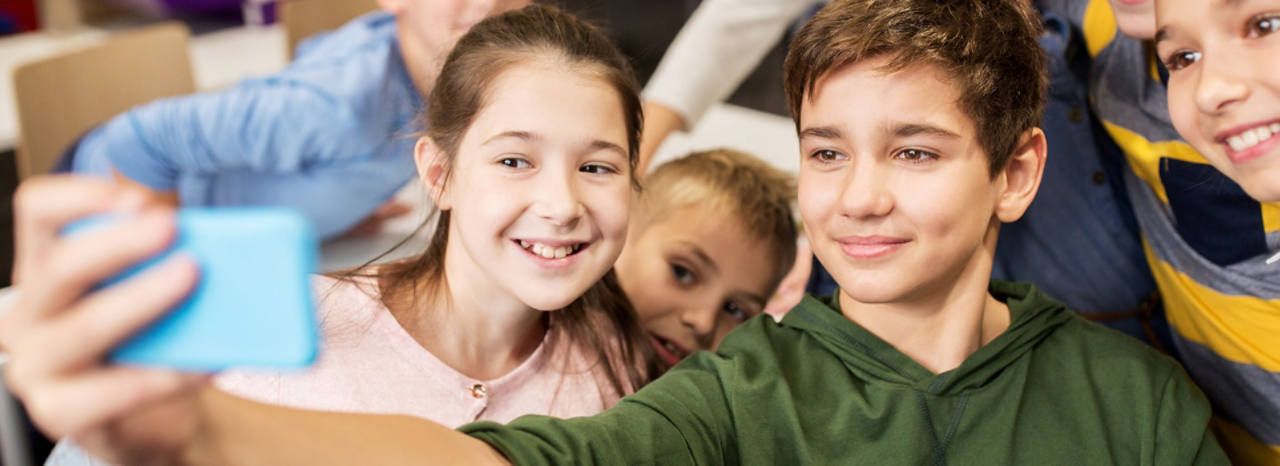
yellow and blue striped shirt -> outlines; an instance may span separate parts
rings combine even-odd
[[[1265,260],[1280,244],[1280,204],[1255,202],[1235,183],[1210,166],[1205,159],[1178,136],[1169,119],[1164,81],[1151,44],[1119,33],[1108,0],[1044,0],[1046,9],[1069,19],[1081,29],[1093,63],[1090,78],[1090,99],[1100,120],[1127,158],[1126,186],[1142,232],[1144,251],[1161,293],[1178,356],[1216,408],[1218,436],[1236,462],[1247,464],[1280,464],[1280,265],[1266,265]]]

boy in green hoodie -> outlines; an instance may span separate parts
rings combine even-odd
[[[1039,21],[1027,2],[1016,0],[836,0],[816,15],[794,39],[786,64],[786,89],[802,145],[798,201],[812,249],[841,287],[831,299],[806,298],[779,323],[758,316],[728,335],[716,353],[698,352],[614,408],[595,416],[568,420],[526,415],[506,426],[483,421],[460,428],[467,436],[418,418],[309,412],[252,403],[212,390],[118,420],[111,441],[96,444],[117,456],[208,463],[277,464],[419,463],[432,458],[451,464],[511,463],[528,464],[1227,464],[1222,451],[1208,430],[1210,406],[1176,363],[1132,338],[1085,321],[1030,286],[989,280],[999,224],[1019,219],[1036,194],[1046,156],[1044,135],[1037,126],[1045,91],[1044,58],[1036,42]]]

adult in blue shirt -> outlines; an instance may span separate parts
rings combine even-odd
[[[302,42],[292,64],[277,74],[245,80],[228,89],[160,100],[132,109],[87,133],[72,152],[70,164],[74,172],[107,175],[151,189],[161,198],[193,206],[279,205],[297,208],[311,218],[320,236],[331,237],[351,229],[380,209],[415,173],[412,152],[417,114],[425,108],[421,97],[430,93],[437,70],[454,41],[485,16],[527,5],[529,0],[378,0],[382,10],[357,18],[339,29]]]

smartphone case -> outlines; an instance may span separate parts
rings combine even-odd
[[[318,334],[309,276],[316,269],[318,248],[316,236],[308,220],[294,211],[280,208],[184,208],[178,212],[178,238],[170,250],[106,282],[102,287],[126,279],[177,250],[195,259],[200,269],[199,283],[189,298],[168,314],[116,349],[109,357],[112,363],[170,368],[189,371],[212,372],[232,367],[243,368],[284,369],[305,367],[313,361],[318,349]],[[110,219],[97,218],[78,223],[68,230],[80,231]]]

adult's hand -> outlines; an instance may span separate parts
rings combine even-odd
[[[646,101],[643,105],[643,109],[645,121],[641,140],[637,170],[637,178],[643,178],[659,147],[672,132],[684,130],[686,124],[683,117],[674,110],[667,106],[653,101]]]

